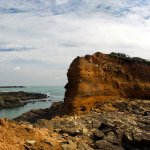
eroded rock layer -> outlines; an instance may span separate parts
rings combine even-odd
[[[103,54],[98,52],[92,55],[87,55],[84,57],[77,57],[71,64],[67,74],[68,78],[68,82],[66,86],[65,101],[65,106],[71,110],[79,110],[79,111],[91,109],[91,108],[96,106],[100,101],[117,98],[121,98],[144,99],[150,99],[150,62],[140,58],[131,58],[123,54],[114,53],[108,54]]]

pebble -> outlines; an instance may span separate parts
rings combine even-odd
[[[32,145],[36,143],[36,140],[27,140],[26,143]]]

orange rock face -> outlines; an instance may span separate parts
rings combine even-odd
[[[55,138],[58,138],[58,135],[55,134],[50,132],[50,129],[46,128],[36,128],[32,126],[34,125],[27,123],[19,123],[5,119],[0,119],[0,150],[29,150],[33,149],[38,150],[40,149],[45,150],[61,150],[60,143],[59,145],[59,140],[55,140]]]
[[[143,59],[137,58],[132,58],[128,57],[124,54],[118,54],[114,53],[108,54],[103,54],[99,52],[92,55],[87,55],[84,57],[77,57],[71,64],[67,74],[68,78],[68,82],[66,86],[65,101],[65,106],[71,110],[78,110],[80,111],[85,110],[89,110],[93,107],[97,105],[102,101],[111,100],[115,98],[121,98],[144,99],[150,99],[150,62]]]

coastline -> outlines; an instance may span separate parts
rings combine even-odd
[[[52,150],[50,149],[56,150],[60,149],[61,150],[83,150],[81,149],[88,150],[100,149],[103,150],[127,150],[137,150],[135,149],[144,150],[148,150],[150,145],[149,144],[150,134],[149,130],[150,100],[144,100],[118,99],[118,100],[103,102],[101,104],[101,108],[97,109],[92,109],[89,113],[86,112],[82,114],[72,114],[64,113],[65,111],[63,108],[65,103],[61,102],[54,103],[50,108],[46,109],[33,110],[21,116],[14,120],[18,122],[14,122],[7,120],[0,120],[4,124],[9,125],[9,135],[13,129],[12,124],[14,124],[16,133],[22,131],[20,137],[23,143],[22,149],[26,149],[26,146],[31,149],[34,148],[38,150],[39,147],[43,146],[43,149]],[[27,141],[31,140],[23,136],[26,134],[30,137],[33,137],[34,142],[35,143],[31,144]],[[13,138],[14,140],[18,134],[13,134]],[[37,134],[31,135],[34,133],[42,134],[41,136],[37,136]],[[49,139],[45,136],[47,135],[52,138]],[[20,127],[24,127],[21,130]],[[46,142],[44,139],[46,138]]]
[[[2,145],[6,150],[10,149],[27,150],[33,149],[37,150],[41,149],[46,150],[92,150],[96,149],[107,150],[149,150],[150,144],[150,91],[150,69],[149,63],[137,60],[133,62],[131,58],[126,59],[126,55],[117,54],[117,57],[110,57],[110,55],[104,54],[98,52],[92,55],[87,55],[84,57],[77,57],[71,64],[67,74],[68,78],[68,82],[65,87],[66,88],[65,97],[63,102],[54,102],[49,108],[43,109],[33,109],[12,120],[4,119],[0,119],[0,137]],[[140,74],[142,69],[144,73]],[[25,97],[24,101],[26,101]]]
[[[25,86],[0,86],[0,88],[25,88]]]
[[[34,100],[38,100],[45,99],[48,97],[46,94],[36,93],[32,93],[21,91],[17,92],[0,92],[0,109],[6,108],[10,108],[14,107],[23,106],[28,103]]]

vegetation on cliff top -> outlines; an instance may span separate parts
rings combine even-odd
[[[122,59],[129,62],[136,62],[143,63],[150,64],[150,61],[139,57],[130,57],[129,55],[122,53],[117,53],[113,52],[109,54],[109,56],[117,58]]]

